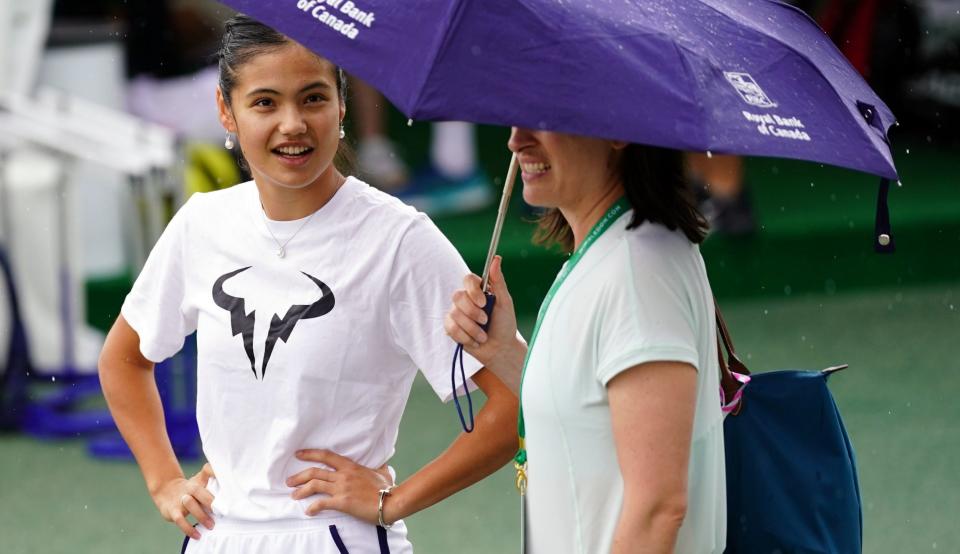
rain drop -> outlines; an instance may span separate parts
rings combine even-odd
[[[413,123],[413,119],[411,118],[410,117],[407,121],[407,125],[408,127],[412,127]]]
[[[706,153],[707,158],[711,158],[713,157],[713,153],[712,152],[708,150]]]
[[[906,154],[910,154],[910,149],[908,148],[906,149],[905,150]]]
[[[898,180],[897,182],[897,186],[900,187],[902,187],[903,186],[902,181]]]
[[[811,182],[810,185],[811,188],[814,188],[815,186],[814,182]]]
[[[51,382],[56,382],[56,377],[54,376],[51,377]]]

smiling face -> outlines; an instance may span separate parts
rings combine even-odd
[[[548,208],[567,208],[576,206],[606,187],[618,178],[616,171],[616,153],[624,147],[626,143],[549,131],[536,131],[513,127],[508,144],[510,150],[518,154],[523,184],[523,198],[529,205]]]
[[[345,114],[345,106],[338,93],[335,67],[328,61],[319,57],[294,41],[259,53],[235,69],[236,84],[226,99],[218,88],[217,99],[221,122],[227,131],[234,133],[254,178],[259,184],[290,189],[301,189],[318,182],[333,182],[337,174],[333,162],[339,143],[339,128]]]

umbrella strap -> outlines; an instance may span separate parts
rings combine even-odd
[[[463,361],[463,354],[464,348],[462,344],[457,344],[453,358],[451,370],[451,384],[454,401],[463,430],[468,433],[472,432],[475,426],[473,406],[468,383],[466,378]],[[459,365],[461,380],[467,401],[470,424],[468,426],[465,420],[462,408],[460,403],[456,379],[457,367]]]
[[[524,377],[542,325],[550,304],[563,283],[597,239],[602,235],[623,215],[628,212],[631,207],[627,197],[620,197],[606,212],[589,231],[584,240],[561,269],[550,288],[540,308],[533,332],[531,336],[521,375],[519,396],[521,400],[518,415],[518,427],[519,449],[514,459],[517,470],[516,486],[523,495],[526,485],[526,469],[527,455],[525,444],[525,426],[523,412],[522,394]]]
[[[888,196],[890,185],[889,179],[882,178],[879,185],[874,238],[874,252],[887,254],[892,253],[896,250],[891,230],[888,201]]]
[[[458,343],[454,353],[451,370],[451,383],[453,398],[463,430],[468,433],[472,432],[475,426],[473,406],[469,388],[466,377],[463,360],[463,355],[464,349],[463,345]],[[470,422],[469,426],[466,424],[459,398],[456,375],[458,364],[468,406],[468,410]],[[492,293],[485,293],[487,302],[483,308],[488,318],[487,322],[480,327],[487,332],[496,298]]]

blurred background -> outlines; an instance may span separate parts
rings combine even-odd
[[[0,535],[7,553],[111,552],[175,552],[183,537],[160,518],[104,407],[94,369],[102,341],[146,255],[173,212],[191,193],[227,187],[247,179],[223,145],[224,133],[215,116],[215,53],[227,9],[210,0],[0,1],[0,428]],[[890,214],[898,252],[881,256],[872,252],[877,178],[805,162],[687,154],[689,180],[715,229],[702,248],[709,275],[742,357],[753,371],[821,368],[845,362],[851,367],[830,381],[859,459],[866,553],[957,551],[960,479],[954,469],[960,453],[960,363],[956,352],[960,331],[960,0],[825,0],[794,3],[813,16],[900,119],[890,135],[902,182],[890,191]],[[411,124],[371,88],[354,79],[348,97],[347,135],[356,152],[357,175],[429,213],[476,273],[481,271],[508,161],[507,130],[456,122]],[[514,552],[519,536],[512,469],[507,468],[480,484],[407,520],[415,546],[422,552]],[[564,256],[530,244],[536,214],[516,193],[500,246],[523,332],[529,336],[537,308]],[[453,406],[440,404],[419,377],[404,416],[394,465],[402,479],[440,452],[460,429]],[[192,409],[195,368],[190,344],[183,353],[156,368],[172,439],[189,475],[202,463]]]

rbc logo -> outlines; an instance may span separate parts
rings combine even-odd
[[[747,104],[758,107],[768,108],[777,106],[777,104],[771,101],[766,95],[760,87],[748,73],[738,72],[724,72],[724,76]]]

